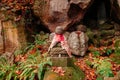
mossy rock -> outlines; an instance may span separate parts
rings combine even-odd
[[[64,71],[65,69],[65,74],[66,75],[62,76],[50,70],[46,71],[45,75],[43,80],[84,80],[84,75],[82,71],[80,71],[78,72],[75,68],[71,67],[63,67]]]
[[[114,25],[116,31],[120,31],[120,25],[116,23]]]
[[[120,31],[116,31],[115,34],[115,36],[120,36]]]
[[[115,32],[115,30],[102,30],[101,32],[101,36],[102,38],[106,38],[108,36],[114,36]]]
[[[115,36],[115,39],[120,39],[120,36]]]
[[[74,65],[72,64],[71,63],[73,59],[74,58],[66,57],[52,57],[50,58],[53,64],[52,66],[56,66],[60,67],[58,66],[65,67],[70,67]]]
[[[88,29],[86,34],[87,34],[89,38],[89,42],[87,43],[92,44],[95,46],[99,46],[100,42],[100,34],[102,34],[98,31],[93,31],[89,29]]]
[[[101,30],[109,30],[114,29],[114,25],[111,25],[106,23],[99,26],[100,31]]]
[[[94,32],[89,29],[88,29],[86,34],[87,34],[90,39],[92,39],[94,36],[95,35]]]
[[[109,39],[105,41],[106,40],[101,39],[100,42],[100,46],[109,46],[113,44],[113,43],[112,39]]]

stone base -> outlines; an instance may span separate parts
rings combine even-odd
[[[59,75],[59,74],[54,72],[50,70],[46,71],[44,77],[44,79],[42,80],[84,80],[84,73],[80,70],[76,70],[75,68],[71,67],[62,67],[65,72],[63,76]]]
[[[50,57],[51,60],[53,64],[53,66],[58,67],[63,67],[61,68],[65,71],[63,76],[62,76],[55,72],[50,69],[46,71],[44,75],[44,79],[42,80],[84,80],[85,76],[82,70],[80,70],[80,68],[78,66],[74,65],[74,58],[66,57]]]
[[[73,60],[72,62],[73,58],[65,57],[50,57],[51,60],[53,64],[53,66],[55,66],[60,67],[58,66],[65,67],[71,67],[72,65]]]

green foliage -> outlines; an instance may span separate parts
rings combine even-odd
[[[16,50],[14,53],[15,56],[19,55],[23,53],[23,50]]]
[[[94,48],[90,49],[91,53],[95,56],[93,57],[98,57],[102,55],[103,57],[104,55],[109,56],[113,51],[113,49],[108,47],[101,47],[97,48]]]
[[[120,55],[120,40],[116,40],[115,43],[114,48],[115,46],[115,54]]]
[[[38,33],[36,36],[32,36],[36,39],[35,40],[33,43],[28,43],[28,46],[25,47],[20,50],[16,50],[14,53],[15,56],[20,54],[24,54],[31,50],[35,48],[37,50],[39,49],[35,46],[40,46],[38,45],[43,46],[47,44],[47,41],[46,41],[48,38],[49,34],[45,34],[45,33],[41,31],[39,35]]]
[[[22,74],[21,72],[20,77],[21,80],[23,79],[27,80],[26,79],[34,80],[35,74],[37,74],[39,80],[42,80],[44,72],[44,70],[45,70],[47,66],[45,65],[50,65],[51,67],[52,64],[50,60],[48,59],[50,58],[46,58],[42,56],[38,55],[29,55],[28,59],[26,60],[24,61],[26,62],[22,62],[18,65],[20,65],[19,69],[22,70]]]
[[[116,40],[114,46],[114,54],[112,58],[111,58],[115,63],[120,64],[120,40]]]
[[[112,66],[110,62],[108,61],[111,59],[104,59],[94,58],[94,61],[92,62],[93,68],[96,68],[96,73],[101,76],[104,77],[113,77],[114,76],[112,72],[111,67]]]
[[[101,77],[97,77],[97,79],[95,80],[103,80],[103,78]]]
[[[96,57],[100,56],[100,52],[98,51],[94,51],[93,53],[95,57]]]
[[[110,55],[112,53],[112,49],[106,49],[105,51],[107,55]]]
[[[40,49],[39,51],[37,46],[40,46],[38,45],[42,46],[46,45],[46,39],[48,38],[48,34],[44,35],[45,34],[41,32],[40,34],[35,36],[35,39],[34,43],[29,44],[26,48],[20,50],[16,50],[14,54],[16,58],[17,56],[22,60],[20,60],[17,62],[13,64],[9,64],[9,62],[3,57],[0,58],[0,80],[33,80],[37,77],[38,80],[42,80],[44,75],[45,70],[49,68],[47,67],[52,65],[52,64],[50,60],[47,56],[47,53],[41,54]],[[34,53],[35,54],[29,54],[28,52],[34,49],[35,49],[36,49]]]
[[[46,44],[46,40],[47,40],[49,35],[44,33],[42,30],[39,35],[38,33],[35,37],[35,41],[33,42],[37,45],[42,45]]]
[[[12,80],[10,79],[16,80],[17,76],[17,74],[15,72],[17,69],[15,64],[12,65],[8,63],[7,59],[3,57],[0,57],[0,80]]]
[[[38,80],[42,80],[44,75],[44,71],[49,67],[47,66],[51,66],[52,64],[49,58],[45,56],[47,55],[46,54],[42,56],[39,54],[40,55],[36,54],[34,55],[28,55],[28,58],[24,61],[19,62],[19,63],[18,65],[14,64],[13,65],[9,64],[7,60],[3,57],[0,58],[0,80],[28,80],[26,79],[30,80],[34,80],[35,79],[35,75],[37,75],[38,79]],[[19,74],[15,72],[17,72],[18,70]]]
[[[85,61],[88,66],[91,66],[92,64],[92,62],[88,60]]]

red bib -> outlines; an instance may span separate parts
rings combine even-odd
[[[54,35],[56,36],[56,41],[60,42],[63,41],[64,41],[64,35],[62,34],[58,34]]]

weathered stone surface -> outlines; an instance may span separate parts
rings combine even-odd
[[[120,19],[120,0],[110,0],[111,4],[111,15],[114,20],[118,23],[119,23]]]
[[[63,49],[60,47],[55,47],[51,49],[50,54],[52,56],[59,56],[60,53],[61,55],[62,56],[68,56],[67,52]]]
[[[71,63],[73,59],[68,57],[51,57],[51,60],[53,64],[52,66],[57,66],[60,67],[58,66],[65,67],[71,67],[72,66]]]
[[[50,70],[46,71],[45,75],[43,80],[84,80],[84,75],[82,71],[80,70],[75,69],[72,67],[63,67],[63,68],[65,71],[64,76],[60,76],[60,75]]]
[[[87,35],[85,35],[87,34],[81,31],[75,31],[77,32],[72,32],[69,37],[68,42],[71,49],[72,54],[79,56],[85,56],[86,52],[88,48],[88,41],[89,39]],[[80,33],[79,34],[79,32],[80,32]]]
[[[55,27],[59,25],[63,27],[65,29],[67,29],[74,24],[81,21],[83,19],[86,12],[92,4],[95,1],[93,0],[35,0],[34,9],[35,14],[40,17],[43,22],[44,26],[45,24],[46,26],[50,31],[54,31]],[[107,4],[111,6],[110,15],[113,20],[118,23],[119,23],[120,19],[120,1],[118,0],[112,0],[108,1],[105,1],[109,3]]]
[[[120,31],[116,31],[115,34],[115,36],[120,36]]]
[[[35,0],[34,9],[35,14],[39,16],[43,22],[43,24],[47,26],[48,27],[50,31],[54,31],[54,30],[58,25],[63,27],[64,29],[68,29],[67,28],[75,23],[80,21],[83,17],[85,13],[85,12],[90,4],[91,4],[92,0]]]
[[[114,26],[116,31],[120,31],[120,25],[116,23],[114,23]]]
[[[99,26],[100,30],[109,30],[114,29],[114,25],[106,24],[101,25]]]
[[[107,39],[114,37],[115,32],[114,28],[113,30],[102,30],[101,32],[101,36],[104,40],[104,38]]]
[[[18,42],[18,34],[15,33],[17,33],[17,29],[13,26],[11,21],[5,21],[7,22],[3,22],[3,27],[4,33],[3,31],[4,37],[4,39],[5,43],[4,41],[5,45],[5,49],[7,52],[11,52],[13,48],[18,47],[19,43]]]
[[[4,48],[5,52],[6,54],[6,52],[11,53],[12,51],[12,54],[14,49],[18,49],[26,45],[26,39],[24,31],[25,31],[23,26],[22,25],[18,25],[17,27],[13,24],[11,20],[7,20],[9,21],[3,21],[1,26],[3,27],[3,31],[2,36],[4,36],[4,38],[2,38],[3,43],[2,47]]]

